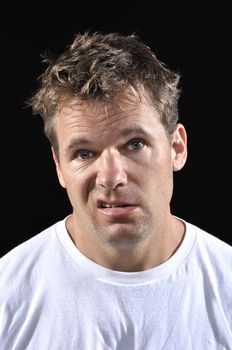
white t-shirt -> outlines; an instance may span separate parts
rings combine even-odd
[[[98,265],[83,255],[75,246],[69,236],[65,227],[65,220],[62,220],[17,247],[0,259],[0,350],[7,350],[122,350],[207,350],[214,349],[232,350],[232,247],[193,225],[185,222],[186,228],[185,238],[176,253],[166,262],[154,268],[145,271],[128,273],[114,271]]]

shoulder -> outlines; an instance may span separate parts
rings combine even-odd
[[[187,223],[187,228],[188,226],[191,230],[195,230],[196,234],[196,242],[197,248],[202,254],[204,251],[204,255],[211,259],[216,261],[219,260],[221,265],[224,263],[226,264],[232,262],[232,246],[231,246],[222,240],[208,232],[197,226],[189,223]]]
[[[38,303],[44,299],[44,291],[46,286],[52,275],[49,266],[49,259],[52,259],[52,252],[57,251],[56,247],[57,243],[56,234],[56,223],[23,243],[19,245],[10,251],[0,259],[0,307],[1,311],[0,324],[0,342],[7,343],[15,340],[15,331],[24,324],[26,318],[30,319],[32,313],[38,309]],[[12,348],[6,344],[4,348]]]
[[[187,233],[194,233],[195,237],[196,236],[194,249],[199,261],[204,261],[204,263],[210,262],[216,267],[222,268],[227,267],[231,268],[232,264],[232,246],[231,246],[214,235],[193,224],[183,220],[185,224]]]
[[[232,302],[231,296],[232,274],[232,247],[228,244],[215,236],[204,230],[190,223],[186,223],[187,231],[195,231],[196,238],[194,247],[193,252],[194,259],[191,260],[194,262],[195,267],[205,284],[217,290],[221,293],[225,295],[229,298],[230,302]]]
[[[21,257],[30,252],[37,250],[48,241],[54,230],[56,224],[53,225],[45,229],[17,246],[4,255],[0,260],[0,268],[6,261],[11,262],[13,257],[17,259]]]
[[[51,246],[54,246],[55,236],[55,230],[57,223],[56,223],[16,247],[10,251],[0,259],[0,281],[1,287],[0,296],[5,290],[5,292],[9,291],[13,289],[19,289],[26,280],[28,284],[32,276],[36,272],[43,261],[45,255],[49,255],[51,250]]]
[[[195,278],[199,283],[198,288],[202,282],[204,286],[204,293],[207,299],[208,304],[212,305],[211,313],[216,308],[216,304],[219,305],[218,313],[223,311],[228,324],[231,330],[232,324],[232,317],[231,313],[232,305],[231,289],[232,283],[232,247],[228,244],[206,231],[194,225],[187,223],[187,229],[195,230],[196,234],[196,238],[194,250],[194,259],[192,259],[195,273]]]

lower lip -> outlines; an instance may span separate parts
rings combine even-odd
[[[139,207],[135,206],[125,206],[127,207],[123,207],[107,208],[100,208],[98,209],[100,213],[101,213],[108,216],[115,216],[113,217],[120,216],[126,216],[130,214],[130,213],[134,211]]]

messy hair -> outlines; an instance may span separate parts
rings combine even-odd
[[[103,102],[111,102],[128,87],[132,87],[137,91],[143,88],[159,115],[161,123],[163,124],[168,135],[172,134],[178,119],[178,104],[179,92],[178,83],[180,78],[179,74],[171,70],[157,58],[153,51],[146,45],[134,34],[126,36],[115,33],[106,34],[85,32],[84,34],[77,34],[74,38],[73,43],[67,47],[65,51],[57,57],[45,57],[43,61],[47,63],[48,67],[40,77],[40,86],[38,90],[29,101],[30,106],[32,106],[34,114],[38,114],[42,116],[44,123],[44,130],[46,135],[55,149],[58,150],[58,146],[55,128],[55,119],[61,105],[65,98],[71,99],[75,97],[81,100],[92,100]]]

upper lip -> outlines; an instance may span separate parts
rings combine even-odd
[[[97,206],[98,208],[102,208],[102,204],[105,203],[110,204],[108,205],[118,207],[127,206],[133,206],[137,205],[135,203],[124,200],[112,200],[105,198],[101,198],[103,199],[98,199],[97,202]]]

